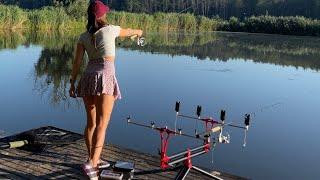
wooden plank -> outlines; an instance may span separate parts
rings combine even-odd
[[[3,162],[1,162],[0,165],[0,179],[7,179],[18,180],[22,180],[24,176],[20,174],[18,174],[14,172],[6,166],[3,165]]]
[[[34,179],[37,177],[32,174],[33,173],[23,171],[23,170],[20,165],[16,163],[11,161],[6,161],[3,157],[2,159],[2,154],[1,156],[1,161],[0,162],[2,171],[5,171],[10,174],[13,178],[20,179],[26,178],[29,179]]]
[[[128,158],[124,159],[120,157],[120,154],[115,154],[108,152],[103,151],[102,156],[102,158],[106,156],[104,155],[108,155],[108,159],[109,161],[124,160],[129,161],[127,160],[131,158]],[[76,153],[79,154],[83,154],[86,158],[87,152],[82,148],[75,148],[78,146],[72,147],[72,148],[74,152],[77,151]],[[139,163],[135,165],[139,168],[137,169],[142,168],[144,169],[148,167],[149,168],[151,167],[147,165],[141,166],[141,163]],[[153,177],[152,179],[156,178],[159,179],[161,178],[161,174],[160,176],[158,175],[149,175]],[[66,150],[68,147],[63,148]],[[112,156],[109,155],[113,154],[112,155]],[[82,159],[84,159],[83,157]],[[165,175],[164,177],[166,177]]]
[[[105,149],[107,150],[102,152],[102,158],[105,154],[108,155],[110,160],[110,154],[116,153],[115,154],[120,157],[115,159],[118,160],[123,160],[125,159],[126,161],[131,160],[136,164],[137,169],[142,170],[151,169],[155,169],[159,168],[159,157],[143,154],[145,153],[140,153],[136,151],[131,151],[127,149],[123,150],[115,146],[106,145]],[[165,173],[157,174],[158,178],[162,176],[167,179],[171,179],[174,178],[177,172],[168,172],[170,173]],[[192,179],[197,178],[197,179],[201,178],[202,175],[198,173],[190,173],[187,179],[190,177]],[[73,149],[77,148],[73,144]],[[150,163],[151,160],[154,163]],[[141,163],[146,165],[141,165]]]
[[[10,179],[84,179],[88,178],[81,172],[80,165],[86,161],[87,153],[85,142],[82,135],[67,131],[66,131],[72,139],[79,139],[74,142],[64,146],[56,146],[48,148],[43,153],[32,153],[18,149],[11,149],[1,152],[8,153],[0,155],[0,180],[2,177]],[[101,156],[104,160],[106,157],[108,161],[112,161],[114,162],[118,160],[126,161],[135,163],[137,171],[142,170],[159,169],[159,156],[152,155],[133,150],[112,145],[106,144]],[[136,178],[145,179],[173,179],[178,172],[160,172],[162,173],[157,173],[135,176]],[[211,179],[193,170],[191,170],[186,179]],[[219,176],[228,179],[240,179],[239,177],[221,173]],[[65,130],[57,129],[63,131]]]
[[[11,161],[14,163],[19,164],[20,169],[23,173],[27,170],[30,170],[27,172],[37,176],[38,177],[43,177],[46,179],[54,178],[58,175],[54,172],[60,172],[60,176],[62,176],[72,178],[78,178],[77,173],[78,175],[80,171],[73,172],[67,171],[70,169],[62,166],[57,166],[57,163],[61,163],[58,158],[51,158],[51,159],[45,156],[41,156],[38,154],[31,154],[24,152],[26,151],[18,150],[19,153],[15,153],[18,151],[14,149],[12,149],[5,151],[9,154],[8,155],[4,157],[8,161],[6,162]]]

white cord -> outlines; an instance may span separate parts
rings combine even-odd
[[[245,134],[244,139],[243,147],[246,147],[246,143],[247,135],[247,130],[245,130]]]

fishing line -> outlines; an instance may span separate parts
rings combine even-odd
[[[246,141],[247,137],[247,131],[245,131],[244,139],[243,146],[244,147],[246,147],[247,139]]]
[[[202,110],[202,108],[199,104],[197,107],[196,114],[199,120],[201,119],[200,115]],[[196,125],[195,130],[195,135],[198,135],[198,121],[196,121],[195,127]]]
[[[214,152],[216,144],[217,143],[212,143],[211,154],[211,162],[213,168],[214,166]],[[214,139],[214,138],[213,137],[213,139]]]
[[[3,138],[5,134],[5,131],[1,130],[0,131],[0,138]]]
[[[276,107],[285,104],[282,102],[276,102],[278,103],[274,103],[269,105],[262,106],[258,109],[256,111],[249,113],[254,117],[256,117],[257,113],[260,113],[270,109],[274,109]]]

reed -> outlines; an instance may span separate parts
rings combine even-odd
[[[229,20],[224,20],[218,17],[209,18],[201,16],[195,16],[188,13],[184,14],[174,13],[163,13],[159,12],[154,14],[136,13],[130,13],[122,11],[114,11],[110,13],[109,12],[107,21],[112,24],[116,24],[126,28],[126,27],[135,28],[141,28],[146,31],[153,32],[160,32],[181,31],[194,33],[199,32],[224,31],[278,34],[308,36],[320,36],[320,20],[310,19],[298,16],[294,17],[257,16],[248,17],[242,20],[232,16]],[[86,22],[86,5],[81,1],[75,1],[78,6],[60,7],[47,7],[35,10],[23,10],[16,6],[12,6],[0,5],[0,31],[13,30],[30,29],[38,31],[54,31],[58,30],[63,32],[84,30]]]
[[[24,28],[26,23],[28,22],[27,14],[28,14],[27,12],[23,10],[16,6],[10,6],[0,5],[0,27],[3,27],[0,29],[7,30],[11,30]]]

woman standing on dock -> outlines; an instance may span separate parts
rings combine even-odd
[[[109,11],[109,7],[105,5],[100,1],[94,1],[90,3],[87,11],[88,15],[87,31],[81,34],[77,44],[72,72],[72,76],[70,80],[71,85],[69,93],[71,97],[82,97],[83,99],[87,115],[87,123],[84,134],[89,157],[87,162],[82,167],[85,173],[92,179],[98,179],[99,168],[103,168],[111,165],[108,162],[100,160],[100,156],[104,145],[106,130],[108,126],[115,100],[121,98],[120,90],[116,79],[114,62],[115,58],[115,39],[118,37],[142,36],[143,31],[136,29],[123,29],[119,26],[110,25],[106,23],[106,15]],[[84,54],[85,51],[89,57],[89,61],[85,71],[78,84],[77,88],[75,88],[75,82]]]

